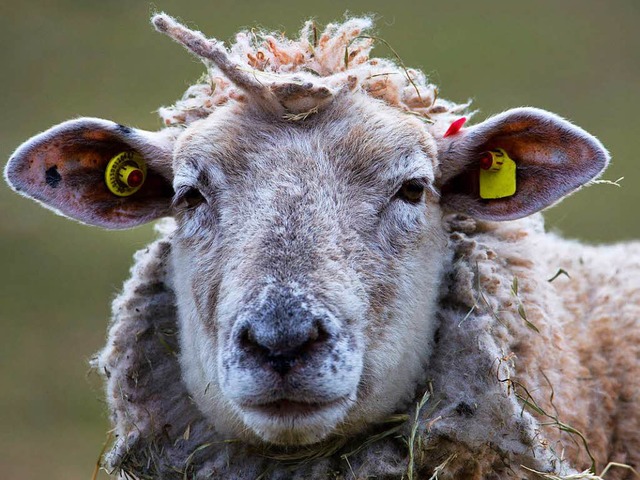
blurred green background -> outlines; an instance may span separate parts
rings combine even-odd
[[[611,151],[614,162],[604,178],[624,178],[621,188],[599,184],[579,193],[547,213],[548,227],[594,243],[640,238],[640,162],[637,155],[640,132],[640,0],[437,1],[379,0],[341,2],[313,1],[193,1],[71,0],[15,2],[0,0],[0,158],[6,159],[22,141],[58,122],[81,115],[102,117],[146,129],[161,127],[154,110],[175,100],[203,71],[203,66],[170,40],[154,32],[147,20],[152,12],[163,9],[210,35],[228,41],[239,27],[263,26],[295,33],[305,18],[314,17],[321,23],[342,18],[344,12],[376,14],[378,33],[396,49],[407,65],[421,67],[439,87],[442,96],[459,102],[471,97],[480,111],[475,121],[513,106],[533,105],[555,111],[598,136]],[[132,253],[154,237],[150,226],[127,232],[106,232],[67,221],[18,196],[2,185],[0,189],[0,260],[2,268],[0,310],[0,474],[3,479],[90,479],[108,428],[99,380],[88,373],[87,359],[103,344],[110,303],[126,276]],[[378,55],[390,55],[384,46],[377,47]]]

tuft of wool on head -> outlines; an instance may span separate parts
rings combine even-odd
[[[438,90],[420,70],[405,67],[399,58],[395,61],[383,58],[371,58],[370,53],[378,38],[370,34],[373,24],[371,18],[350,18],[342,23],[332,23],[327,25],[322,32],[318,32],[315,22],[307,21],[301,30],[297,40],[288,39],[282,33],[269,33],[255,30],[238,32],[235,41],[227,50],[230,58],[240,69],[251,75],[259,82],[267,84],[280,83],[310,83],[335,91],[342,88],[359,89],[372,97],[383,101],[389,105],[420,117],[439,130],[443,130],[467,108],[470,103],[458,104],[438,98]],[[231,82],[217,66],[207,61],[208,71],[193,85],[188,88],[181,99],[171,106],[159,108],[159,114],[166,125],[187,125],[194,121],[208,116],[231,99],[239,101],[247,100],[245,92]]]

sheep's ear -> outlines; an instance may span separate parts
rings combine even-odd
[[[173,145],[178,129],[167,129],[154,133],[126,127],[110,121],[92,118],[81,118],[62,123],[30,139],[20,146],[9,160],[5,170],[5,179],[14,190],[37,201],[60,214],[77,220],[83,223],[111,229],[129,228],[168,214],[173,193],[171,184],[172,176],[172,155]],[[146,169],[144,181],[136,192],[128,196],[115,195],[106,184],[105,173],[109,161],[122,152],[134,153],[138,162],[142,161]]]
[[[585,131],[554,114],[535,108],[520,108],[507,111],[469,128],[463,129],[456,133],[437,137],[439,151],[440,173],[438,181],[442,196],[442,204],[447,208],[469,214],[477,218],[492,220],[511,220],[529,215],[555,203],[598,175],[607,165],[609,158],[608,153],[597,139]],[[505,177],[505,182],[515,181],[515,189],[500,198],[482,198],[480,188],[482,163],[492,159],[489,153],[500,149],[515,162],[515,172],[512,179]],[[483,181],[492,180],[491,174],[482,173]]]

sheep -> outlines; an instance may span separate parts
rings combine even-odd
[[[166,216],[158,225],[159,239],[136,254],[130,277],[115,300],[107,344],[92,363],[103,376],[116,439],[105,459],[106,470],[125,478],[325,479],[330,478],[593,478],[611,461],[629,466],[610,470],[606,478],[628,478],[640,462],[640,328],[640,243],[592,248],[545,232],[540,212],[598,176],[608,163],[608,153],[595,137],[553,114],[534,108],[515,109],[462,129],[468,107],[443,100],[421,72],[386,59],[368,58],[374,39],[364,34],[372,25],[367,18],[330,25],[318,36],[314,22],[306,22],[299,40],[241,31],[230,50],[162,14],[153,17],[154,26],[206,61],[208,73],[173,106],[160,109],[166,128],[150,133],[101,119],[85,118],[65,122],[23,143],[10,158],[4,177],[14,189],[61,214],[87,224],[113,229],[128,228]],[[515,192],[496,198],[480,198],[482,165],[495,169],[496,154],[516,161]],[[111,160],[123,159],[125,166],[110,177]]]

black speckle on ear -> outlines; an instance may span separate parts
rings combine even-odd
[[[134,132],[133,131],[131,128],[121,124],[118,124],[117,127],[118,132],[122,134],[123,135],[130,135]]]
[[[45,175],[45,181],[47,185],[53,188],[57,187],[62,179],[60,174],[57,169],[57,165],[55,165],[46,170]]]

